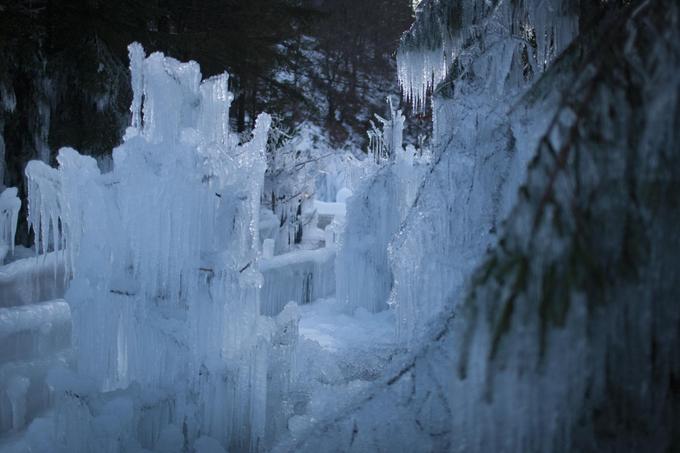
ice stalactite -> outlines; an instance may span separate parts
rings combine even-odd
[[[14,112],[16,108],[16,95],[13,89],[9,87],[4,84],[0,84],[0,106],[4,112]]]
[[[25,171],[27,179],[28,211],[28,226],[33,229],[35,236],[35,245],[36,253],[44,253],[48,251],[50,244],[56,244],[61,245],[63,236],[59,227],[60,205],[60,181],[58,172],[40,161],[30,161],[26,167]]]
[[[413,104],[414,110],[424,110],[427,94],[445,78],[452,59],[453,55],[447,56],[442,48],[432,50],[412,51],[399,53],[397,62],[398,68],[398,75],[402,90],[405,99]]]

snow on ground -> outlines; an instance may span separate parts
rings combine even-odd
[[[369,389],[374,381],[384,374],[386,368],[390,366],[395,356],[399,356],[403,351],[396,342],[394,312],[388,311],[373,314],[362,308],[352,310],[348,305],[340,303],[334,298],[318,299],[312,304],[299,307],[299,347],[296,359],[297,382],[303,384],[299,387],[301,406],[288,421],[288,430],[278,441],[301,439],[319,422],[357,398]]]
[[[373,314],[362,308],[357,309],[351,314],[345,305],[340,304],[333,298],[319,300],[312,304],[300,307],[301,318],[299,328],[300,336],[316,342],[326,351],[331,353],[344,354],[351,353],[356,350],[383,350],[395,346],[395,321],[393,312],[385,311]]]

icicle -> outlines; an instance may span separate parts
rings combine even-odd
[[[429,92],[446,78],[449,63],[455,58],[454,54],[447,56],[443,49],[439,49],[427,51],[400,50],[397,52],[397,66],[398,76],[404,97],[407,101],[412,103],[414,111],[420,111],[424,108],[428,92]]]
[[[141,131],[142,119],[141,113],[143,90],[143,72],[142,68],[145,57],[145,53],[142,47],[139,43],[135,42],[128,46],[128,52],[130,61],[131,85],[133,93],[133,97],[130,109],[132,114],[131,127]]]
[[[413,104],[414,110],[422,110],[425,105],[427,94],[445,79],[455,59],[461,55],[478,52],[467,42],[483,43],[484,37],[493,35],[495,44],[504,38],[517,45],[515,34],[526,34],[529,30],[536,40],[536,55],[530,55],[530,63],[541,71],[568,45],[578,32],[578,21],[573,2],[566,0],[549,0],[538,2],[505,2],[498,0],[423,0],[416,10],[416,21],[408,32],[404,34],[397,55],[398,76],[404,97]],[[500,62],[492,61],[492,67],[497,67]]]
[[[60,190],[61,186],[58,172],[41,161],[32,161],[27,164],[25,171],[27,179],[28,217],[28,226],[34,230],[36,253],[47,253],[50,242],[50,225],[58,225],[58,220],[61,216]]]

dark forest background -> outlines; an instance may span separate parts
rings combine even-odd
[[[29,160],[38,158],[53,161],[60,146],[70,146],[87,155],[102,156],[118,144],[129,119],[130,91],[127,46],[135,40],[143,44],[147,53],[161,51],[180,60],[196,60],[201,66],[204,78],[228,70],[234,98],[231,113],[234,130],[247,133],[260,110],[273,114],[281,127],[290,128],[307,120],[321,127],[332,145],[363,147],[369,120],[374,113],[385,114],[385,97],[398,94],[394,56],[400,37],[413,20],[410,0],[0,0],[0,140],[4,140],[5,172],[0,177],[0,186],[18,186],[23,199],[25,192],[23,170]],[[426,118],[420,117],[411,122],[425,124]]]

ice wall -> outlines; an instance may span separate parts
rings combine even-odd
[[[405,118],[401,110],[395,106],[391,97],[387,97],[387,102],[390,114],[389,119],[382,118],[381,116],[376,114],[375,116],[381,126],[379,129],[373,121],[370,121],[371,128],[367,133],[369,139],[368,154],[373,161],[377,164],[398,158],[403,159],[405,152],[403,148],[403,134]]]
[[[412,345],[417,344],[418,337],[430,329],[429,322],[440,316],[448,301],[457,298],[468,275],[480,262],[486,249],[495,242],[503,220],[516,200],[516,193],[526,174],[526,166],[533,155],[540,133],[546,126],[556,99],[548,98],[526,109],[509,112],[508,105],[500,102],[494,103],[483,96],[466,98],[466,105],[437,104],[437,114],[440,121],[456,125],[442,141],[448,147],[437,149],[440,154],[422,186],[415,204],[389,245],[389,263],[395,279],[391,300],[397,313],[399,338]],[[474,139],[464,133],[471,130],[477,131]],[[474,108],[478,113],[470,115],[469,108]]]
[[[33,304],[29,306],[9,307],[0,309],[0,336],[2,340],[0,348],[0,361],[6,363],[18,360],[29,360],[49,356],[56,352],[67,349],[70,344],[70,315],[68,305],[62,300],[51,301]]]
[[[393,284],[393,280],[388,260],[387,247],[393,235],[398,231],[402,218],[403,205],[408,206],[404,190],[409,181],[398,178],[399,166],[393,162],[382,168],[359,188],[358,192],[348,200],[346,224],[339,237],[338,252],[336,266],[337,300],[354,308],[363,307],[372,312],[376,312],[387,309],[390,292]],[[410,166],[405,169],[407,178],[412,177],[417,170]]]
[[[4,189],[5,159],[5,149],[6,147],[4,137],[0,132],[0,189]],[[0,122],[0,128],[4,129],[3,122]]]
[[[518,188],[525,179],[527,162],[533,157],[540,136],[547,127],[559,97],[560,80],[530,103],[517,104],[521,96],[547,65],[577,33],[577,13],[571,6],[544,2],[507,2],[447,1],[443,2],[423,2],[419,7],[418,20],[402,40],[400,65],[425,79],[413,78],[403,71],[399,76],[405,91],[410,94],[416,107],[421,104],[431,84],[440,82],[433,100],[433,134],[435,146],[435,162],[418,195],[416,204],[390,246],[390,261],[395,283],[391,298],[397,313],[399,336],[405,343],[416,344],[418,337],[430,329],[429,322],[439,315],[449,300],[457,300],[466,278],[479,263],[486,249],[495,243],[500,226],[515,202]],[[549,53],[542,53],[532,39],[518,39],[518,33],[523,30],[548,36],[559,35],[560,41],[553,39]],[[409,63],[409,58],[426,58],[435,47],[444,57],[438,64],[446,66],[443,72]],[[548,21],[542,8],[552,8],[560,14]]]

